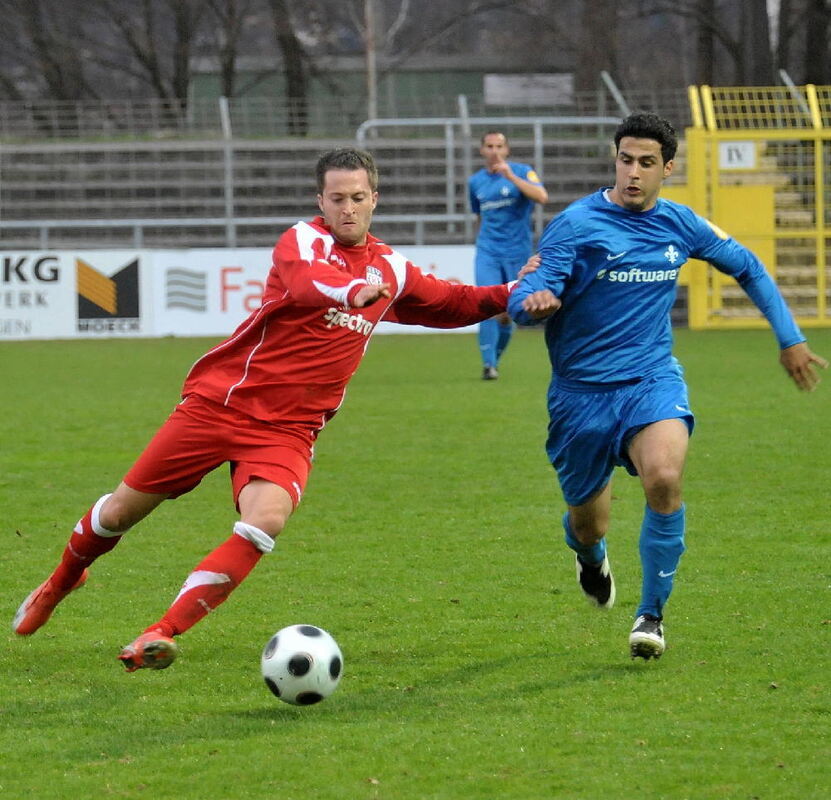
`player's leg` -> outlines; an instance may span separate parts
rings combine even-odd
[[[103,496],[90,507],[76,525],[64,550],[60,562],[49,578],[29,595],[20,606],[14,618],[12,629],[20,635],[31,635],[46,623],[57,605],[72,591],[85,583],[88,575],[87,568],[99,557],[113,549],[121,538],[121,534],[145,517],[166,498],[167,494],[151,494],[135,491],[122,482],[114,492]]]
[[[241,520],[234,525],[232,535],[199,562],[186,579],[179,593],[161,619],[151,625],[132,643],[123,648],[119,658],[130,673],[141,668],[161,669],[167,667],[175,659],[178,649],[172,638],[187,631],[226,600],[231,593],[248,575],[263,555],[272,551],[275,541],[294,509],[294,498],[282,487],[263,479],[253,479],[241,489],[238,499]]]
[[[522,266],[527,262],[531,255],[530,251],[509,256],[503,259],[501,266],[501,274],[496,282],[505,283],[515,280],[518,273]],[[512,337],[515,326],[509,315],[505,313],[497,316],[498,334],[496,348],[496,365],[498,366],[500,360]]]
[[[673,589],[674,578],[685,547],[685,509],[682,499],[682,480],[689,440],[689,427],[683,419],[663,419],[643,428],[633,438],[627,450],[641,480],[646,498],[646,505],[640,534],[639,547],[642,569],[642,593],[630,639],[631,655],[646,658],[659,657],[665,649],[662,620],[664,607]]]
[[[224,460],[217,454],[220,438],[209,411],[192,412],[190,399],[182,402],[159,429],[113,493],[102,497],[87,510],[73,530],[58,566],[51,576],[24,600],[13,620],[13,630],[22,635],[30,635],[40,628],[49,618],[56,605],[71,591],[86,582],[87,569],[97,558],[113,549],[126,531],[150,513],[166,498],[180,495],[197,485],[203,476]]]
[[[546,452],[555,470],[568,510],[563,518],[566,545],[574,552],[579,584],[585,596],[596,606],[607,609],[614,605],[615,587],[607,556],[605,538],[610,521],[612,460],[616,419],[607,392],[575,392],[554,384],[549,392],[549,427]]]
[[[263,555],[272,551],[276,539],[293,511],[293,499],[284,488],[268,481],[254,479],[243,488],[239,496],[240,521],[235,523],[232,535],[204,558],[189,575],[174,602],[159,622],[150,627],[160,629],[170,636],[184,633],[223,602],[251,571]]]
[[[272,551],[277,537],[300,501],[310,471],[314,436],[304,429],[288,428],[278,431],[243,415],[235,417],[232,412],[214,409],[218,425],[220,416],[225,413],[225,421],[233,426],[233,440],[228,444],[227,457],[231,464],[234,499],[241,516],[230,537],[206,556],[190,573],[176,598],[163,616],[123,650],[119,658],[131,672],[143,667],[164,668],[175,658],[177,650],[173,637],[187,631],[223,602],[246,577],[264,554]]]
[[[609,482],[586,503],[574,506],[570,504],[563,520],[566,544],[576,553],[577,577],[584,594],[593,605],[603,609],[610,609],[614,605],[616,590],[607,555],[605,537],[608,530],[611,506],[611,483]]]
[[[498,366],[502,355],[509,343],[514,330],[514,325],[508,314],[500,314],[495,318],[497,325],[496,364]]]
[[[497,352],[500,330],[500,324],[496,317],[481,321],[478,328],[478,340],[482,362],[484,380],[492,380],[498,377],[496,367],[498,359]],[[477,247],[475,259],[475,281],[477,285],[483,286],[501,283],[501,273],[497,259]]]

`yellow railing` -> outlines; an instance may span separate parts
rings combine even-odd
[[[686,185],[667,184],[664,196],[686,203],[753,250],[762,259],[777,282],[801,326],[831,326],[831,300],[829,266],[831,259],[831,189],[825,184],[831,167],[831,87],[806,86],[800,87],[691,87],[688,92],[693,124],[685,133]],[[691,262],[686,268],[685,284],[689,287],[689,325],[693,328],[757,327],[766,323],[734,281],[703,263]]]

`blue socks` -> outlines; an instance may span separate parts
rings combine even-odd
[[[513,331],[513,324],[503,325],[495,318],[490,318],[479,323],[478,338],[484,366],[497,366],[501,355],[507,346]]]
[[[640,535],[639,547],[642,569],[642,588],[641,601],[636,615],[649,614],[661,618],[663,608],[672,591],[674,578],[681,556],[685,550],[684,538],[685,528],[685,506],[670,514],[661,514],[653,511],[647,504]]]
[[[562,522],[565,533],[565,541],[569,548],[571,548],[585,564],[592,565],[600,564],[604,560],[606,553],[606,545],[605,538],[593,545],[583,545],[575,538],[571,529],[568,511],[563,515]]]
[[[497,323],[498,331],[498,335],[496,349],[496,358],[498,362],[503,352],[506,348],[511,338],[514,327],[512,323],[505,324]]]

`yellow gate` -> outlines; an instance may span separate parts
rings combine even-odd
[[[806,86],[802,87],[690,87],[689,94],[694,126],[686,130],[685,149],[679,151],[677,170],[686,174],[686,186],[675,186],[671,179],[663,193],[666,197],[686,203],[754,251],[761,258],[775,279],[801,327],[831,326],[831,190],[827,184],[831,171],[831,87]],[[763,326],[767,324],[734,280],[701,262],[692,261],[685,267],[689,306],[689,326],[695,329]]]

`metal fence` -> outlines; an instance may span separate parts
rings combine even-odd
[[[0,101],[0,140],[7,142],[41,142],[49,140],[67,140],[211,138],[223,135],[222,106],[217,99],[193,98],[184,104],[161,100],[97,101]],[[568,102],[555,106],[499,106],[485,103],[484,95],[466,95],[470,114],[476,116],[605,116],[622,112],[623,107],[653,109],[672,120],[679,129],[686,127],[690,120],[685,90],[626,92],[625,100],[610,82],[596,91],[573,93]],[[292,134],[292,107],[284,96],[247,96],[226,101],[232,135],[236,137],[285,137]],[[303,111],[303,137],[342,137],[345,131],[354,131],[367,116],[366,96],[331,93],[321,102],[310,103]],[[399,95],[394,93],[385,98],[380,117],[415,118],[456,115],[458,94],[417,94]]]
[[[379,235],[399,244],[471,243],[472,223],[467,201],[467,180],[478,161],[478,137],[483,125],[498,125],[509,133],[514,158],[534,164],[549,191],[550,201],[537,218],[538,233],[546,218],[577,197],[611,178],[610,139],[618,117],[478,117],[460,113],[435,125],[432,118],[362,124],[345,139],[248,139],[232,136],[230,107],[219,114],[224,136],[198,140],[16,143],[0,146],[0,248],[132,247],[138,242],[147,247],[263,246],[271,244],[284,220],[306,218],[316,213],[313,166],[321,150],[357,141],[372,149],[382,174],[381,199],[373,230]]]

